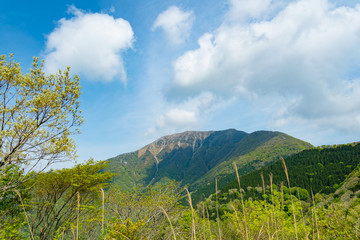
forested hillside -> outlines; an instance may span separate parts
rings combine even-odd
[[[135,152],[120,155],[108,160],[109,166],[106,170],[117,174],[113,183],[118,186],[124,189],[130,189],[137,185],[145,185],[167,184],[174,180],[178,182],[183,186],[188,184],[191,191],[198,190],[193,196],[195,202],[205,194],[209,194],[213,191],[214,181],[217,176],[219,187],[224,186],[232,181],[235,176],[232,165],[233,161],[237,163],[239,167],[240,174],[245,174],[271,163],[279,159],[312,147],[310,144],[280,132],[262,131],[255,132],[250,134],[232,129],[229,130],[210,132],[186,132],[163,137]]]
[[[275,184],[271,185],[266,184],[252,189],[245,188],[240,191],[236,188],[230,189],[226,195],[213,192],[212,196],[195,207],[192,203],[190,194],[176,183],[155,187],[137,188],[127,191],[108,184],[112,174],[100,170],[108,163],[104,162],[96,163],[91,161],[73,168],[53,171],[35,176],[32,181],[22,185],[17,192],[9,192],[1,201],[0,239],[84,239],[203,239],[269,239],[275,238],[282,239],[359,239],[358,227],[360,215],[359,166],[352,171],[334,195],[317,194],[313,197],[305,194],[291,182],[292,188],[288,188],[286,182],[278,188]],[[246,198],[246,191],[258,191],[258,198]],[[188,204],[184,206],[179,205],[179,201],[187,198]],[[8,178],[17,173],[15,169],[9,172]]]
[[[344,181],[349,174],[357,167],[360,162],[360,144],[355,143],[353,144],[341,145],[333,147],[317,148],[309,149],[293,155],[285,159],[288,169],[292,185],[306,189],[315,193],[329,193],[333,192],[338,188],[340,183]],[[250,186],[254,187],[263,185],[260,175],[261,173],[264,175],[266,184],[269,184],[269,174],[273,174],[273,183],[278,185],[282,182],[286,182],[286,177],[281,160],[271,165],[261,168],[260,170],[254,171],[244,176],[240,177],[241,185],[244,187]],[[233,182],[222,189],[224,191],[237,187],[237,182],[235,179]]]

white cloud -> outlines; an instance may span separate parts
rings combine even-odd
[[[226,101],[221,98],[217,97],[213,94],[208,92],[206,92],[197,96],[186,100],[181,102],[174,102],[170,103],[168,102],[164,105],[164,109],[159,109],[156,111],[160,112],[154,123],[154,127],[150,127],[147,131],[146,135],[150,135],[154,134],[161,135],[171,134],[175,132],[179,132],[194,129],[198,129],[209,115],[210,114],[223,107],[233,100],[228,100]],[[164,112],[161,114],[162,110]]]
[[[116,18],[104,13],[85,13],[71,5],[68,12],[74,15],[69,19],[62,18],[58,22],[58,27],[48,35],[47,39],[46,48],[45,67],[47,72],[55,72],[59,69],[63,69],[67,66],[71,66],[73,72],[87,77],[87,79],[101,81],[110,81],[114,79],[119,79],[126,82],[126,74],[121,53],[132,46],[134,39],[134,35],[131,26],[126,20],[120,18]]]
[[[271,0],[230,0],[230,9],[228,13],[227,14],[227,20],[236,21],[243,21],[250,18],[251,19],[256,19],[261,17],[264,16],[267,11],[269,11],[269,7],[271,2]]]
[[[198,120],[196,112],[177,108],[171,108],[167,112],[156,119],[155,126],[150,128],[146,131],[145,136],[154,135],[154,134],[159,135],[164,135],[172,133],[190,129],[198,124]]]
[[[260,16],[274,9],[269,0],[246,1],[242,0],[233,0],[226,18],[221,26],[213,32],[204,34],[199,40],[199,48],[185,53],[174,62],[174,78],[172,91],[184,97],[195,96],[203,92],[211,92],[219,96],[228,97],[240,97],[254,103],[269,113],[273,118],[273,124],[279,126],[290,123],[295,117],[298,122],[309,120],[316,122],[319,127],[331,126],[338,129],[355,127],[360,131],[359,117],[360,113],[360,86],[359,73],[356,69],[360,68],[360,4],[353,8],[347,7],[334,7],[326,0],[300,0],[290,3],[266,19]],[[235,20],[236,13],[241,13],[245,18]]]
[[[192,11],[185,12],[175,6],[171,6],[166,10],[158,15],[153,25],[153,30],[158,28],[162,28],[166,34],[168,38],[172,44],[177,45],[182,43],[190,36],[192,25],[195,19],[194,15]]]
[[[179,109],[170,109],[166,114],[160,117],[157,121],[157,126],[161,128],[167,125],[176,126],[176,127],[180,127],[193,124],[197,122],[197,118],[195,112],[188,111]]]

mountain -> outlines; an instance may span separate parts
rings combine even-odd
[[[349,225],[353,225],[352,221],[358,218],[360,211],[360,143],[351,143],[342,145],[319,147],[301,151],[284,159],[286,164],[291,186],[291,192],[294,198],[301,200],[303,205],[303,216],[314,217],[309,207],[315,202],[318,212],[317,214],[323,218],[335,219],[342,224]],[[276,205],[277,200],[288,206],[283,208],[285,212],[289,210],[292,203],[282,160],[279,161],[251,172],[240,177],[241,189],[242,196],[239,190],[239,183],[237,179],[216,192],[214,191],[196,207],[203,206],[207,207],[211,218],[216,219],[217,214],[222,215],[227,212],[233,212],[232,207],[237,204],[240,205],[240,199],[254,203],[258,200],[264,200],[270,202],[277,198],[272,206]],[[266,187],[264,195],[263,182],[261,175],[263,175]],[[329,227],[328,222],[324,223],[325,229]],[[219,204],[217,209],[214,207],[216,202]],[[332,221],[331,226],[337,229]],[[347,237],[341,237],[341,239],[350,239]],[[285,214],[290,216],[289,211]],[[269,179],[272,174],[272,181]]]
[[[124,189],[129,189],[137,185],[160,184],[169,182],[173,180],[180,182],[181,185],[189,185],[189,189],[196,192],[199,197],[208,192],[214,192],[214,181],[217,176],[219,187],[224,186],[233,180],[235,176],[232,163],[236,161],[241,175],[248,173],[261,167],[272,163],[281,157],[285,157],[293,154],[305,149],[312,148],[312,145],[283,133],[267,131],[258,131],[249,134],[245,132],[232,129],[221,131],[189,131],[163,137],[144,147],[134,152],[119,155],[108,160],[109,164],[107,170],[118,174],[114,179],[113,184]]]
[[[360,185],[357,178],[360,161],[360,143],[348,144],[322,148],[319,147],[302,151],[285,159],[290,180],[291,186],[301,187],[309,192],[330,194],[336,191],[335,195],[339,195],[343,191],[347,190],[356,191],[360,190]],[[266,185],[269,185],[269,175],[273,174],[273,183],[279,186],[282,181],[285,185],[287,182],[282,161],[278,161],[273,164],[269,165],[240,177],[240,180],[242,188],[262,186],[261,172],[263,174]],[[231,189],[238,188],[238,181],[236,179],[220,190],[226,192]],[[346,180],[347,184],[343,184]]]

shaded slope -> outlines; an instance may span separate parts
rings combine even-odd
[[[240,176],[251,172],[269,164],[273,163],[282,157],[286,157],[306,149],[312,148],[312,145],[283,133],[267,131],[258,131],[248,135],[241,140],[228,156],[229,157],[212,169],[200,179],[192,184],[189,188],[194,191],[192,197],[195,203],[203,199],[215,192],[215,178],[217,178],[218,184],[218,189],[220,189],[233,181],[236,177],[233,165],[233,162],[236,162]]]
[[[164,177],[182,182],[182,184],[191,184],[227,158],[231,152],[238,144],[241,139],[247,135],[246,133],[234,130],[227,130],[223,131],[218,131],[213,133],[201,142],[199,142],[197,148],[185,147],[187,148],[181,148],[164,155],[162,160],[159,165],[159,173],[157,177],[157,181]]]
[[[213,133],[212,131],[200,132],[188,131],[186,132],[165,136],[142,148],[137,151],[119,155],[113,158],[108,159],[109,165],[106,170],[116,173],[117,175],[114,179],[114,184],[125,189],[130,189],[136,185],[140,184],[144,185],[153,184],[159,181],[165,181],[178,180],[182,177],[177,177],[178,171],[173,171],[171,175],[171,179],[166,179],[166,175],[162,174],[162,178],[158,178],[159,172],[159,164],[165,159],[169,157],[174,156],[184,161],[188,158],[187,154],[184,155],[183,149],[194,149],[191,151],[195,151],[202,144],[203,140]]]
[[[206,189],[214,191],[212,186],[215,176],[219,178],[219,186],[223,186],[234,179],[234,171],[232,165],[233,161],[237,162],[239,168],[244,174],[271,163],[283,156],[288,156],[304,149],[312,147],[309,143],[304,142],[287,135],[279,132],[261,131],[248,134],[244,132],[231,129],[222,131],[196,132],[192,131],[167,136],[163,137],[135,152],[120,155],[116,157],[109,159],[109,165],[108,170],[119,174],[114,180],[114,184],[128,189],[137,184],[160,184],[175,180],[179,182],[183,185],[189,184],[192,190],[199,189],[203,189],[197,192],[199,196],[207,191]]]

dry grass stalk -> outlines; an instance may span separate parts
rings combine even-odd
[[[306,224],[305,217],[304,216],[302,206],[300,210],[301,212],[303,222],[304,230],[306,238],[307,240],[308,238],[308,234],[306,228]],[[300,194],[298,190],[297,194],[298,192],[298,198],[300,202]]]
[[[203,234],[203,239],[206,239],[205,233],[206,231],[206,223],[205,208],[204,203],[202,203],[202,214],[204,227],[202,228],[204,229]]]
[[[275,215],[275,211],[274,208],[275,208],[273,189],[273,175],[271,172],[269,176],[270,180],[270,187],[272,199],[271,202],[272,200],[272,205],[271,220],[272,224],[274,224],[276,230],[274,234],[273,234],[274,236],[276,232],[276,237],[278,240],[277,228],[277,224],[276,219],[274,215]]]
[[[80,194],[81,193],[77,192],[77,206],[78,204],[77,209],[77,218],[76,233],[76,240],[78,240],[79,234],[79,222],[80,206]]]
[[[283,211],[284,203],[284,195],[283,186],[283,182],[281,182],[281,208]]]
[[[312,197],[314,209],[314,214],[316,227],[317,231],[317,236],[319,240],[320,238],[318,226],[316,211],[316,207],[314,199],[313,191],[311,190]]]
[[[104,232],[104,228],[105,212],[105,194],[103,188],[100,188],[102,195],[102,232]]]
[[[265,200],[264,202],[266,214],[267,217],[268,210],[267,209],[267,207],[266,194],[265,183],[262,171],[261,173],[261,177],[263,185],[263,192]],[[266,217],[267,221],[268,234],[269,240],[271,239],[271,237],[270,226],[269,219],[270,218]]]
[[[294,221],[294,225],[296,237],[297,240],[298,238],[297,225],[296,220],[295,209],[292,196],[291,190],[289,177],[287,167],[284,159],[282,158],[281,158],[283,165],[287,180],[290,194],[290,197],[292,205],[293,215]]]
[[[273,233],[272,238],[273,240],[274,236],[278,234],[279,230],[277,230]],[[278,237],[277,238],[278,240]]]
[[[234,205],[232,204],[230,204],[230,205],[233,210],[235,214],[236,219],[236,223],[239,223],[237,227],[238,227],[237,231],[241,233],[243,239],[245,239],[245,236],[243,232],[241,227],[240,226],[240,219],[239,219],[237,211]]]
[[[258,239],[259,240],[262,234],[262,231],[264,227],[264,226],[263,224],[259,232],[257,240]]]
[[[195,221],[195,216],[193,207],[192,202],[191,196],[186,186],[185,189],[187,193],[189,201],[190,207],[191,207],[192,217],[192,239],[196,240],[196,236]]]
[[[71,231],[73,235],[73,239],[75,240],[76,239],[76,235],[74,230],[71,226]]]
[[[65,227],[62,232],[62,236],[61,240],[63,240],[64,239]]]
[[[315,238],[315,221],[314,214],[314,210],[315,209],[311,208],[312,214],[312,237],[313,235],[312,239],[314,240]]]
[[[220,224],[219,213],[219,209],[218,209],[219,207],[217,195],[218,194],[217,179],[216,177],[215,182],[216,198],[216,202],[217,218],[218,230],[219,234],[219,238],[220,240],[222,239],[221,232]]]
[[[210,238],[210,240],[212,240],[212,235],[211,230],[210,219],[209,214],[207,206],[205,209],[206,209],[208,223]]]
[[[159,207],[162,211],[166,217],[169,222],[172,232],[174,239],[175,240],[176,240],[176,236],[174,230],[170,219],[167,213],[163,207],[159,206]]]
[[[248,233],[246,217],[245,211],[245,207],[243,197],[243,193],[242,195],[240,180],[238,172],[237,166],[235,162],[233,162],[233,163],[235,170],[238,182],[240,195],[241,199],[243,213],[245,228],[245,232],[246,240],[248,240]]]
[[[31,235],[31,239],[35,240],[34,239],[34,238],[31,227],[29,221],[27,213],[25,209],[21,195],[19,191],[14,189],[13,191],[18,195],[22,206],[23,210],[25,214],[26,220],[28,224],[28,227]]]
[[[281,182],[281,211],[285,210],[284,209],[284,190],[283,186],[284,188],[283,182]],[[282,222],[282,229],[281,234],[283,237],[284,231],[284,219]]]

